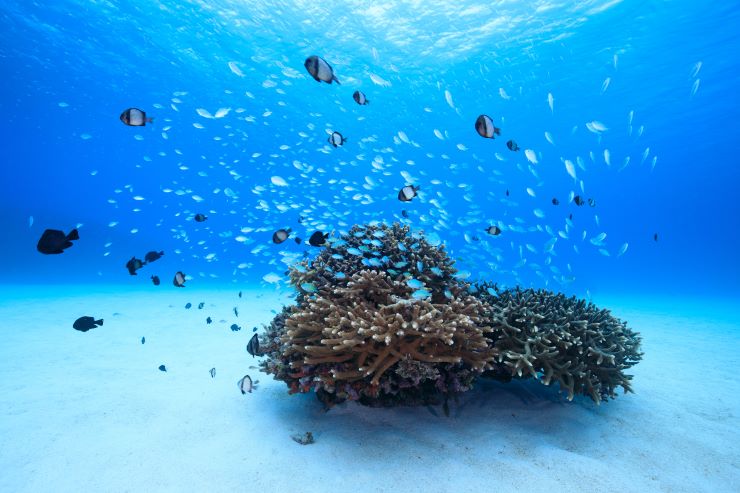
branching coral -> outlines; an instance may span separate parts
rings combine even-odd
[[[625,323],[612,316],[608,310],[602,310],[586,301],[542,290],[520,289],[500,291],[494,296],[485,284],[479,291],[479,297],[494,308],[489,314],[489,325],[494,328],[487,336],[498,353],[497,359],[499,376],[503,365],[515,377],[534,377],[546,385],[556,381],[570,400],[577,394],[589,395],[596,403],[616,396],[615,389],[621,386],[625,392],[632,391],[630,381],[633,377],[622,372],[641,360],[639,335],[627,327]]]

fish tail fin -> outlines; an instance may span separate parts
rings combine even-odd
[[[341,85],[340,81],[335,77],[337,76],[333,76],[332,79],[332,81],[336,82],[339,85]]]
[[[153,123],[154,119],[153,117],[147,117],[146,120],[149,123]]]
[[[501,133],[501,129],[497,127],[494,126],[494,132],[496,135],[500,135]]]
[[[365,102],[366,105],[370,103],[370,100],[366,99]]]
[[[100,326],[102,326],[104,321],[105,320],[101,319],[95,322],[95,323]]]
[[[79,238],[78,230],[73,228],[67,236],[67,240],[71,240],[70,241],[74,240],[78,240]]]

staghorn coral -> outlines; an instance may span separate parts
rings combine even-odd
[[[298,290],[297,304],[277,314],[259,341],[265,358],[260,369],[287,383],[290,393],[314,392],[327,407],[350,399],[371,406],[413,405],[446,403],[448,397],[469,390],[480,375],[505,380],[533,377],[547,385],[557,381],[570,400],[577,394],[588,395],[597,403],[614,396],[617,386],[631,392],[630,377],[623,372],[641,359],[639,336],[620,321],[590,303],[545,291],[523,290],[499,290],[495,284],[485,283],[473,287],[457,278],[453,263],[442,247],[434,247],[406,226],[392,225],[355,226],[339,239],[334,238],[313,260],[307,258],[289,270],[291,282]]]
[[[533,377],[546,385],[558,381],[561,391],[567,392],[567,399],[572,400],[575,394],[589,395],[597,404],[604,400],[616,397],[615,389],[621,386],[625,392],[631,392],[631,376],[623,372],[641,360],[640,344],[641,338],[607,310],[601,310],[591,303],[543,290],[521,289],[501,290],[484,283],[478,291],[478,297],[494,308],[489,314],[489,325],[494,328],[487,336],[498,354],[494,372],[489,375],[498,378]]]

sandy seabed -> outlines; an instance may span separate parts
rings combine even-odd
[[[616,299],[596,300],[643,335],[644,360],[633,369],[635,392],[599,406],[582,397],[568,403],[556,390],[531,381],[506,384],[485,381],[461,397],[447,418],[439,408],[370,409],[351,403],[326,412],[313,395],[288,396],[286,385],[258,372],[245,348],[254,327],[268,322],[286,299],[272,291],[220,290],[177,289],[163,286],[140,291],[104,286],[49,287],[3,286],[0,290],[0,492],[122,492],[197,491],[325,492],[336,491],[389,492],[646,492],[740,492],[740,382],[736,375],[740,359],[740,317],[730,301],[705,307],[693,299],[689,305],[675,299],[659,306]],[[72,328],[73,321],[83,314],[105,319],[103,326],[82,334]],[[247,373],[260,382],[253,394],[241,395],[236,382]],[[290,435],[311,431],[317,442],[306,447],[293,441]],[[231,332],[232,322],[243,330]]]

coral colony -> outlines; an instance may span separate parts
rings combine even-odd
[[[557,383],[570,401],[577,394],[587,395],[597,403],[615,397],[618,386],[631,393],[630,376],[623,372],[641,360],[640,336],[608,312],[582,300],[545,291],[515,289],[502,290],[492,283],[470,284],[457,277],[455,269],[443,246],[433,246],[420,234],[398,224],[355,226],[346,235],[330,241],[314,260],[306,259],[290,269],[290,282],[298,289],[297,304],[283,309],[272,321],[260,341],[263,371],[287,383],[290,393],[314,392],[327,407],[349,400],[372,406],[446,404],[448,398],[471,389],[477,378],[486,377],[508,382],[515,378],[534,378],[545,385]]]

